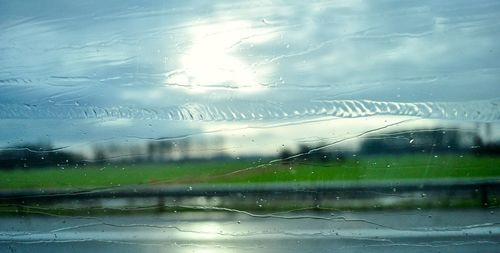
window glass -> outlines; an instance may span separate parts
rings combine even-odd
[[[500,109],[500,3],[492,0],[466,1],[216,1],[27,1],[0,1],[0,248],[0,252],[84,252],[90,250],[98,252],[322,252],[334,249],[349,252],[373,251],[394,252],[494,252],[499,243]]]

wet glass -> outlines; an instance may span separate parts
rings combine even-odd
[[[392,252],[494,252],[500,241],[499,211],[500,89],[499,3],[491,0],[469,1],[253,1],[249,2],[219,1],[27,1],[0,1],[0,252],[84,252],[90,250],[98,252],[246,252],[319,252],[335,249],[347,252],[375,251]]]

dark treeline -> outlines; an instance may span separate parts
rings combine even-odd
[[[465,154],[467,153],[479,155],[500,155],[500,143],[485,143],[477,133],[457,130],[444,130],[429,129],[420,131],[406,132],[395,132],[384,135],[369,137],[361,143],[360,154],[380,154],[389,153],[393,154],[408,153],[430,153],[434,154],[445,153],[460,153]]]
[[[297,162],[297,161],[302,163],[307,162],[323,162],[323,163],[335,161],[338,162],[343,162],[346,157],[348,152],[344,151],[332,150],[323,148],[319,148],[324,145],[308,146],[310,145],[300,145],[298,151],[294,153],[287,149],[283,150],[279,155],[279,159],[281,159],[281,162],[286,164],[287,163]]]
[[[43,167],[73,167],[81,165],[94,164],[98,165],[105,164],[132,163],[157,163],[173,161],[215,160],[230,159],[226,155],[220,152],[222,143],[220,139],[211,140],[209,144],[202,141],[193,142],[188,139],[180,139],[176,140],[153,140],[140,144],[109,143],[111,144],[93,146],[91,150],[92,155],[85,155],[82,153],[71,152],[65,149],[57,149],[51,143],[21,144],[5,148],[0,151],[0,170],[19,169],[31,169]]]
[[[481,147],[483,146],[483,142],[478,134],[470,132],[462,132],[458,130],[445,130],[427,129],[429,130],[424,130],[409,132],[399,132],[387,133],[386,135],[372,136],[363,141],[361,145],[360,153],[367,154],[376,154],[391,153],[395,154],[402,153],[454,153],[458,152],[463,153],[468,153],[481,152]]]
[[[419,153],[428,154],[457,153],[464,154],[487,155],[500,155],[500,143],[484,143],[481,138],[477,133],[454,130],[426,129],[415,131],[409,131],[393,132],[368,136],[361,141],[359,150],[356,152],[341,151],[333,149],[323,148],[317,148],[323,145],[309,146],[301,146],[297,152],[292,152],[287,149],[283,150],[280,154],[280,158],[285,163],[293,161],[306,161],[325,162],[336,161],[341,162],[353,154],[366,155],[405,154],[415,154]]]
[[[201,141],[194,142],[186,139],[178,140],[152,140],[142,144],[120,144],[114,143],[103,146],[93,146],[91,157],[61,149],[56,149],[49,143],[18,145],[0,150],[0,169],[27,169],[58,166],[67,167],[87,164],[132,163],[159,163],[173,161],[226,160],[231,159],[223,150],[222,140],[218,139],[207,142]],[[277,155],[285,164],[295,161],[306,162],[342,162],[353,154],[366,155],[374,155],[416,153],[430,154],[447,153],[452,153],[484,155],[500,155],[500,143],[484,143],[477,133],[454,130],[423,129],[416,131],[405,131],[365,136],[356,152],[326,148],[321,149],[322,145],[302,145],[293,152],[288,149],[283,150]],[[241,157],[248,159],[252,157]]]
[[[93,158],[90,162],[97,163],[120,162],[153,163],[187,160],[188,161],[194,160],[219,159],[224,156],[221,151],[222,150],[223,142],[221,138],[214,138],[209,140],[203,139],[199,139],[195,140],[187,138],[181,138],[177,139],[163,139],[152,140],[139,144],[135,144],[119,145],[115,143],[103,146],[93,146]]]
[[[0,151],[0,169],[12,169],[19,168],[28,169],[37,167],[58,166],[65,166],[81,164],[84,159],[84,156],[61,150],[54,150],[54,147],[48,143],[43,143],[41,144],[31,144],[14,146]]]

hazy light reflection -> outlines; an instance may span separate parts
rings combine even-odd
[[[201,92],[213,89],[234,89],[243,92],[253,92],[261,90],[263,87],[259,82],[259,74],[253,70],[244,55],[242,55],[240,47],[243,45],[251,47],[255,44],[261,43],[272,38],[267,28],[253,26],[250,22],[242,21],[232,21],[226,22],[212,23],[194,27],[190,31],[193,38],[192,44],[186,52],[179,59],[180,69],[167,73],[166,84],[175,85],[185,87],[195,92]]]
[[[192,230],[197,232],[193,234],[193,238],[189,239],[196,240],[207,240],[220,239],[222,231],[222,227],[218,223],[214,222],[199,222],[193,224],[192,229]]]

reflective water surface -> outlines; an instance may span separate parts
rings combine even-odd
[[[123,216],[79,217],[49,217],[1,218],[2,223],[12,232],[2,233],[1,239],[5,247],[1,252],[35,251],[44,252],[62,251],[83,252],[170,252],[308,252],[339,250],[346,252],[364,252],[368,251],[387,252],[399,252],[403,250],[411,252],[467,252],[481,250],[489,252],[497,248],[500,233],[497,222],[500,216],[495,211],[473,210],[433,211],[409,210],[405,211],[375,212],[337,212],[325,213],[291,212],[260,215],[240,212],[198,212],[194,213]]]

